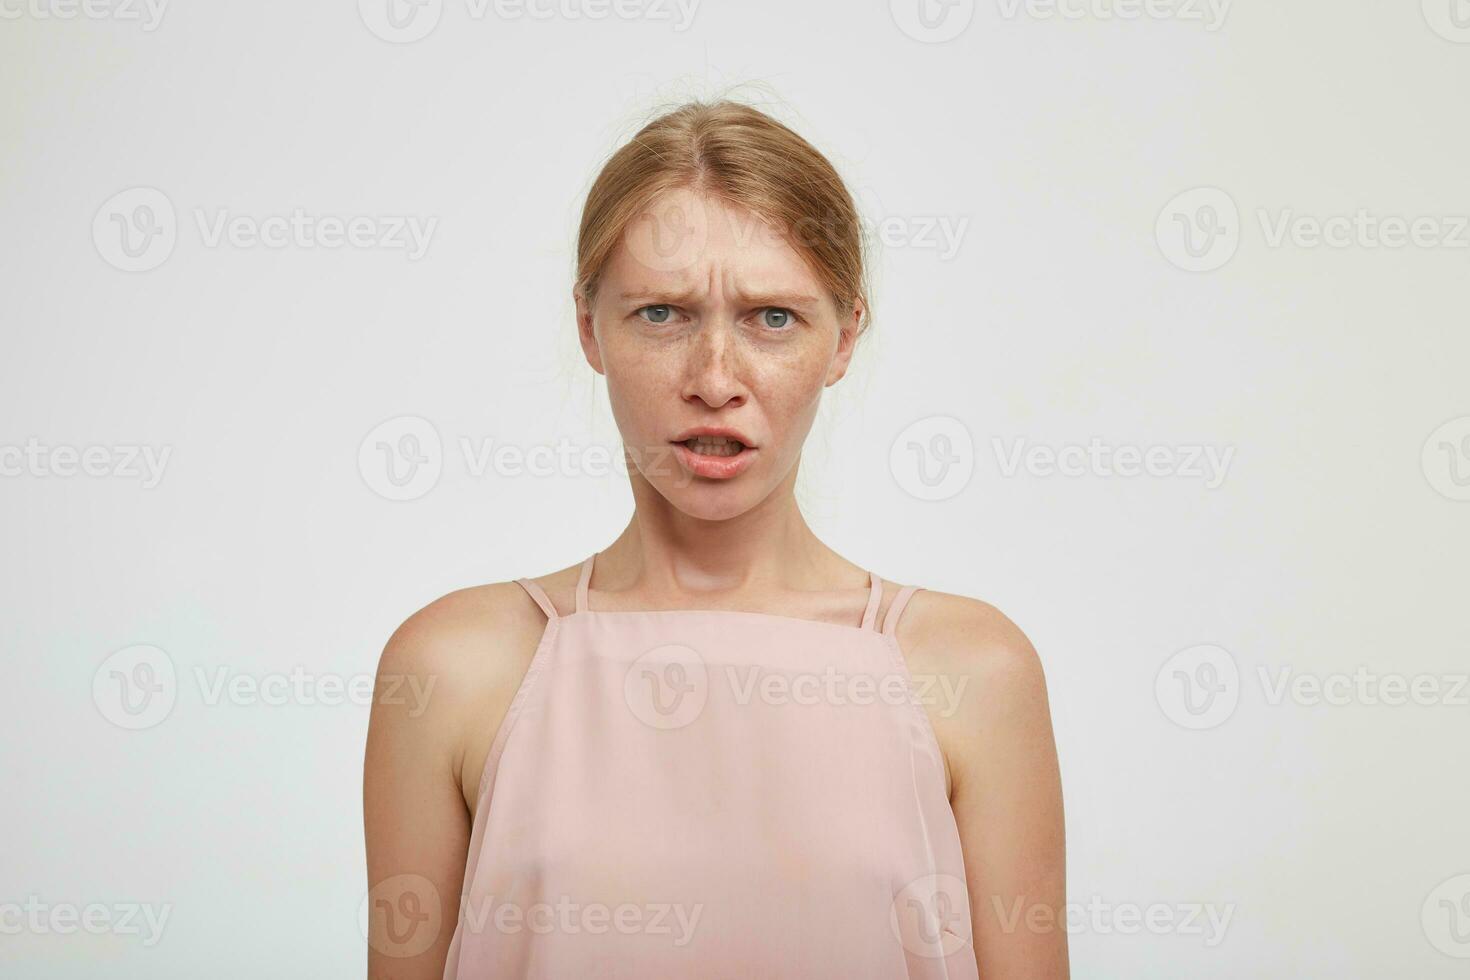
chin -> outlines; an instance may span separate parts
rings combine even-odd
[[[755,495],[746,487],[733,486],[740,480],[725,481],[726,485],[718,485],[711,481],[698,481],[670,488],[662,495],[681,512],[698,520],[717,521],[726,520],[739,516],[752,508],[756,502]]]

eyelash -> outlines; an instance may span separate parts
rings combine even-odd
[[[791,330],[796,323],[804,322],[803,318],[793,310],[783,307],[770,306],[760,308],[756,311],[758,315],[774,310],[788,314],[792,322],[785,327],[777,328],[766,327],[762,323],[762,328],[774,333],[787,332]],[[677,307],[670,304],[651,304],[634,310],[634,315],[641,315],[644,311],[656,308],[666,308],[672,311],[677,311]],[[653,326],[667,326],[669,323],[655,323],[646,319],[643,321]]]

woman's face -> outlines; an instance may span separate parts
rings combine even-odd
[[[824,389],[845,375],[862,310],[838,311],[834,300],[779,231],[746,212],[683,188],[662,194],[633,222],[603,271],[594,304],[577,297],[579,334],[590,365],[607,379],[611,405],[636,482],[640,475],[680,511],[701,519],[722,520],[744,513],[790,482]],[[691,441],[690,435],[717,429],[724,438]]]

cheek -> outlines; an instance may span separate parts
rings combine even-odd
[[[777,437],[783,441],[794,439],[799,442],[809,428],[819,408],[829,360],[817,352],[803,352],[801,356],[766,364],[756,377],[754,384],[755,396],[768,423]]]
[[[660,422],[666,420],[670,405],[678,396],[678,365],[668,353],[625,342],[602,343],[603,367],[610,405],[616,421],[626,440],[643,437],[660,428]]]

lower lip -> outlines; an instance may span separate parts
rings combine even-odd
[[[672,443],[675,453],[681,464],[687,470],[697,476],[712,479],[721,480],[733,478],[746,469],[753,461],[756,450],[751,447],[745,447],[739,453],[728,456],[705,455],[695,452],[683,443]]]

